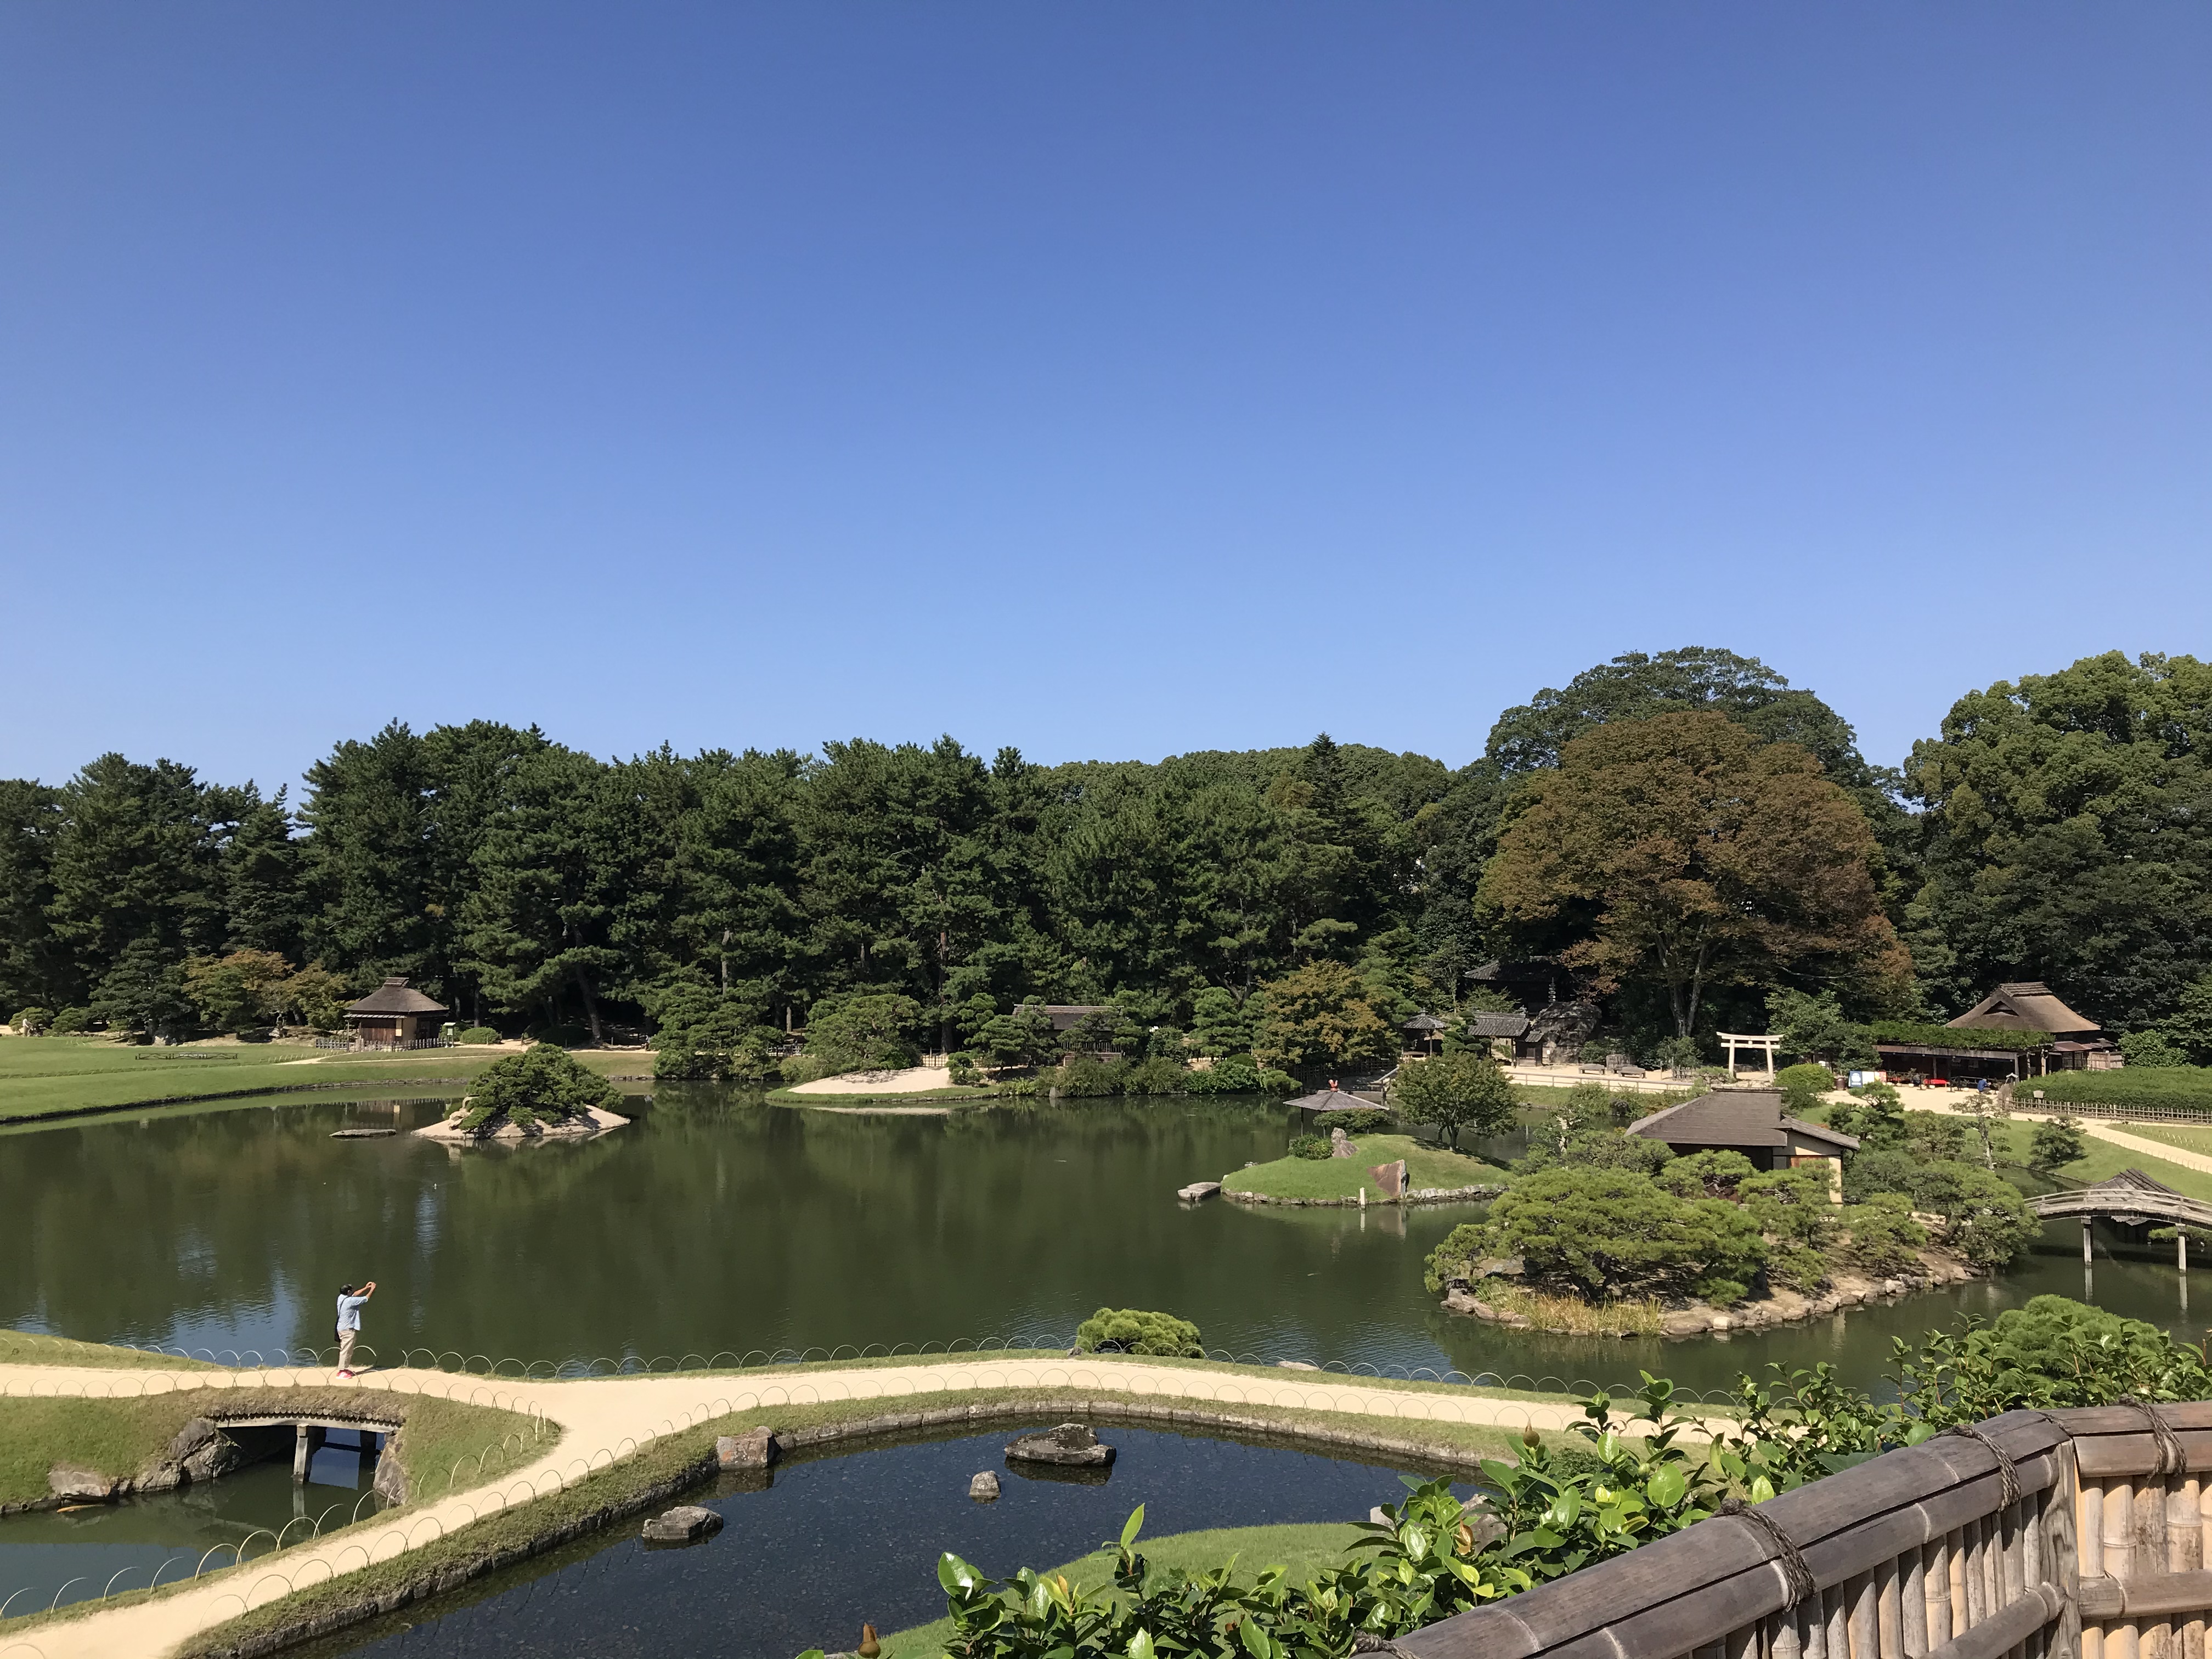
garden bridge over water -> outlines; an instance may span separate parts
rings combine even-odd
[[[2142,1225],[2154,1222],[2176,1227],[2177,1263],[2185,1271],[2188,1264],[2187,1229],[2194,1227],[2212,1234],[2212,1206],[2185,1195],[2133,1168],[2098,1183],[2032,1198],[2029,1205],[2041,1218],[2079,1218],[2081,1224],[2084,1266],[2090,1264],[2094,1220],[2100,1216],[2125,1225]]]

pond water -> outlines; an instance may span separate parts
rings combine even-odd
[[[249,1466],[216,1481],[120,1501],[0,1518],[0,1598],[13,1613],[100,1598],[111,1586],[118,1593],[191,1577],[203,1562],[210,1570],[273,1549],[278,1536],[295,1543],[319,1525],[334,1528],[382,1506],[370,1489],[375,1464],[373,1446],[363,1458],[359,1437],[337,1431],[313,1459],[307,1485],[295,1485],[289,1457]]]
[[[1036,1335],[1060,1342],[1100,1304],[1168,1309],[1199,1322],[1209,1348],[1263,1358],[1613,1382],[1650,1367],[1698,1389],[1725,1387],[1745,1367],[1832,1360],[1850,1382],[1878,1383],[1892,1335],[1913,1336],[1964,1311],[1987,1315],[2044,1291],[2082,1294],[2077,1228],[2066,1223],[2006,1277],[1762,1335],[1683,1343],[1566,1338],[1507,1331],[1444,1313],[1421,1284],[1422,1258],[1472,1207],[1275,1209],[1177,1200],[1177,1187],[1279,1156],[1294,1127],[1275,1102],[1171,1099],[1020,1105],[940,1116],[860,1115],[766,1106],[737,1091],[692,1087],[631,1100],[632,1125],[585,1144],[454,1149],[408,1137],[334,1140],[338,1127],[415,1127],[444,1109],[432,1100],[194,1109],[0,1136],[0,1323],[75,1337],[220,1351],[328,1345],[336,1285],[374,1277],[366,1338],[389,1361],[410,1348],[520,1361],[637,1359]],[[2103,1233],[2094,1299],[2195,1336],[2170,1260]]]
[[[811,1646],[850,1650],[866,1620],[885,1633],[944,1616],[945,1599],[934,1575],[938,1553],[950,1549],[994,1577],[1063,1564],[1113,1538],[1140,1503],[1147,1537],[1219,1527],[1364,1519],[1372,1504],[1398,1501],[1406,1492],[1395,1468],[1255,1442],[1187,1436],[1114,1425],[1099,1428],[1119,1454],[1105,1480],[1022,1477],[1004,1461],[1003,1449],[1021,1427],[786,1461],[765,1487],[726,1475],[682,1501],[705,1503],[726,1517],[722,1531],[689,1548],[645,1547],[633,1522],[483,1580],[440,1601],[298,1650],[307,1659],[350,1654],[384,1659],[605,1659],[695,1652],[744,1659],[787,1659]],[[987,1504],[967,1498],[970,1476],[984,1469],[1000,1472],[1002,1497]]]

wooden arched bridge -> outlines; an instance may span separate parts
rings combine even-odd
[[[2188,1246],[2186,1229],[2195,1227],[2212,1234],[2212,1206],[2186,1196],[2132,1168],[2091,1186],[2040,1195],[2027,1200],[2037,1214],[2043,1218],[2081,1218],[2084,1264],[2091,1260],[2091,1229],[2099,1216],[2131,1226],[2154,1223],[2176,1226],[2178,1266],[2186,1270]]]

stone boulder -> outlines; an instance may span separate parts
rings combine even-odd
[[[985,1471],[977,1474],[971,1480],[968,1494],[971,1499],[984,1502],[994,1501],[1000,1496],[1000,1485],[995,1472]]]
[[[52,1495],[64,1501],[88,1502],[107,1502],[129,1486],[127,1480],[72,1465],[57,1463],[49,1471],[49,1486]]]
[[[678,1505],[646,1521],[641,1533],[645,1542],[658,1544],[687,1544],[697,1541],[720,1529],[724,1519],[715,1511],[700,1505]]]
[[[765,1469],[775,1462],[780,1451],[773,1428],[763,1426],[735,1436],[719,1436],[714,1445],[719,1466],[724,1469]]]
[[[1116,1449],[1100,1442],[1087,1424],[1065,1423],[1048,1431],[1022,1436],[1006,1446],[1005,1454],[1008,1460],[1073,1468],[1103,1468],[1115,1462]]]

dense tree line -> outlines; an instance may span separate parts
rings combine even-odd
[[[909,999],[918,1043],[949,1046],[1022,1001],[1115,1002],[1139,1024],[1234,1028],[1256,987],[1334,963],[1384,1012],[1460,1006],[1472,967],[1502,952],[1545,955],[1613,1000],[1626,1026],[1665,1035],[1751,1018],[1774,986],[1835,994],[1853,1013],[1951,1014],[1997,979],[2041,977],[2118,1030],[2168,1018],[2212,966],[2212,671],[2190,659],[2106,657],[1964,696],[1899,775],[1868,764],[1837,713],[1752,658],[1692,649],[1617,659],[1499,716],[1483,757],[1465,767],[1319,738],[1303,748],[1039,767],[1009,748],[986,760],[956,744],[830,743],[817,754],[661,750],[606,763],[528,731],[485,721],[345,740],[307,770],[302,799],[200,780],[188,766],[101,756],[63,785],[0,781],[0,1013],[33,1006],[141,1030],[204,1018],[211,961],[240,957],[230,982],[238,1006],[327,1006],[331,988],[403,974],[472,1022],[594,1035],[649,1027],[671,997],[749,1027],[799,1025],[824,997]],[[267,964],[322,972],[287,989]]]

